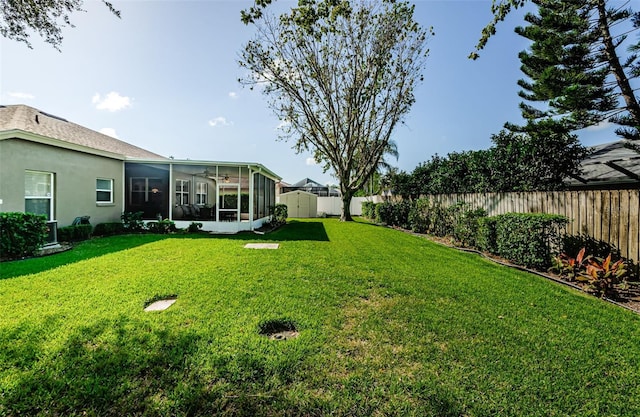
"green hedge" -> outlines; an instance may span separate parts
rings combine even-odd
[[[375,218],[375,209],[376,203],[369,201],[364,201],[361,203],[362,217],[363,217],[374,220]]]
[[[555,215],[522,213],[512,213],[488,218],[484,209],[473,209],[467,203],[460,203],[447,207],[427,199],[419,199],[414,201],[385,202],[366,207],[367,213],[373,211],[377,222],[412,230],[418,233],[424,233],[440,237],[452,237],[459,245],[474,248],[501,256],[519,265],[544,270],[551,266],[552,255],[559,252],[562,244],[560,230],[568,221],[565,217]]]
[[[31,213],[11,212],[0,213],[0,258],[15,259],[34,255],[45,243],[48,231],[46,216]]]
[[[94,236],[109,236],[123,234],[127,232],[125,225],[121,222],[111,222],[107,223],[100,223],[95,226],[93,233]]]
[[[488,244],[497,248],[496,254],[520,265],[541,270],[547,270],[551,265],[553,253],[559,249],[561,244],[560,228],[566,225],[568,221],[566,217],[557,215],[525,213],[510,213],[496,216],[495,233],[496,242]]]
[[[60,242],[72,242],[86,240],[90,238],[93,230],[93,226],[89,224],[78,224],[80,225],[75,225],[58,228],[57,233],[57,240]]]

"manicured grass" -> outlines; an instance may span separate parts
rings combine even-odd
[[[498,266],[475,255],[459,252],[400,232],[363,223],[344,223],[328,220],[295,221],[276,232],[264,236],[246,235],[213,238],[136,236],[105,238],[88,242],[68,253],[2,265],[0,288],[0,415],[390,415],[443,416],[640,416],[640,316],[533,275]],[[257,333],[263,322],[281,319],[297,323],[299,338],[274,342]],[[177,302],[165,312],[143,313],[144,302],[177,293]],[[244,250],[245,242],[279,241],[279,250]],[[73,258],[75,250],[87,254]]]

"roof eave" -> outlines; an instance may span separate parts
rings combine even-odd
[[[194,160],[186,159],[188,160],[170,159],[154,159],[131,157],[124,157],[126,162],[154,163],[161,164],[192,165],[215,166],[215,165],[222,166],[246,166],[256,171],[264,173],[268,176],[279,182],[282,178],[260,163],[252,162],[217,161],[199,160]]]
[[[120,160],[124,160],[127,158],[124,155],[112,152],[97,149],[64,141],[18,129],[9,129],[11,130],[0,131],[0,140],[19,139],[71,150],[108,158]]]

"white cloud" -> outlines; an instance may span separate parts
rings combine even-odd
[[[306,165],[308,166],[312,166],[317,165],[317,164],[313,157],[310,157],[306,158]]]
[[[97,92],[92,98],[92,103],[95,104],[98,110],[107,110],[113,112],[125,109],[131,107],[132,103],[132,99],[130,97],[122,96],[118,92],[111,92],[107,93],[105,97],[103,97]]]
[[[99,132],[106,135],[110,136],[114,138],[119,139],[118,135],[116,133],[115,129],[111,128],[101,128]]]
[[[229,126],[233,125],[233,122],[226,119],[225,117],[220,116],[208,121],[208,124],[213,127],[224,126]]]
[[[236,99],[238,98],[238,94],[237,93],[232,91],[233,92],[229,92],[228,95],[231,99]]]
[[[26,99],[30,100],[35,98],[35,96],[31,94],[22,92],[9,92],[8,95],[13,98],[20,99]]]

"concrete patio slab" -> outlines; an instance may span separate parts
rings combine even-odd
[[[164,300],[159,300],[155,302],[154,302],[145,308],[144,311],[162,311],[167,309],[173,304],[176,302],[176,299],[166,299]]]
[[[244,246],[244,248],[255,249],[278,249],[280,244],[276,243],[249,243]]]

